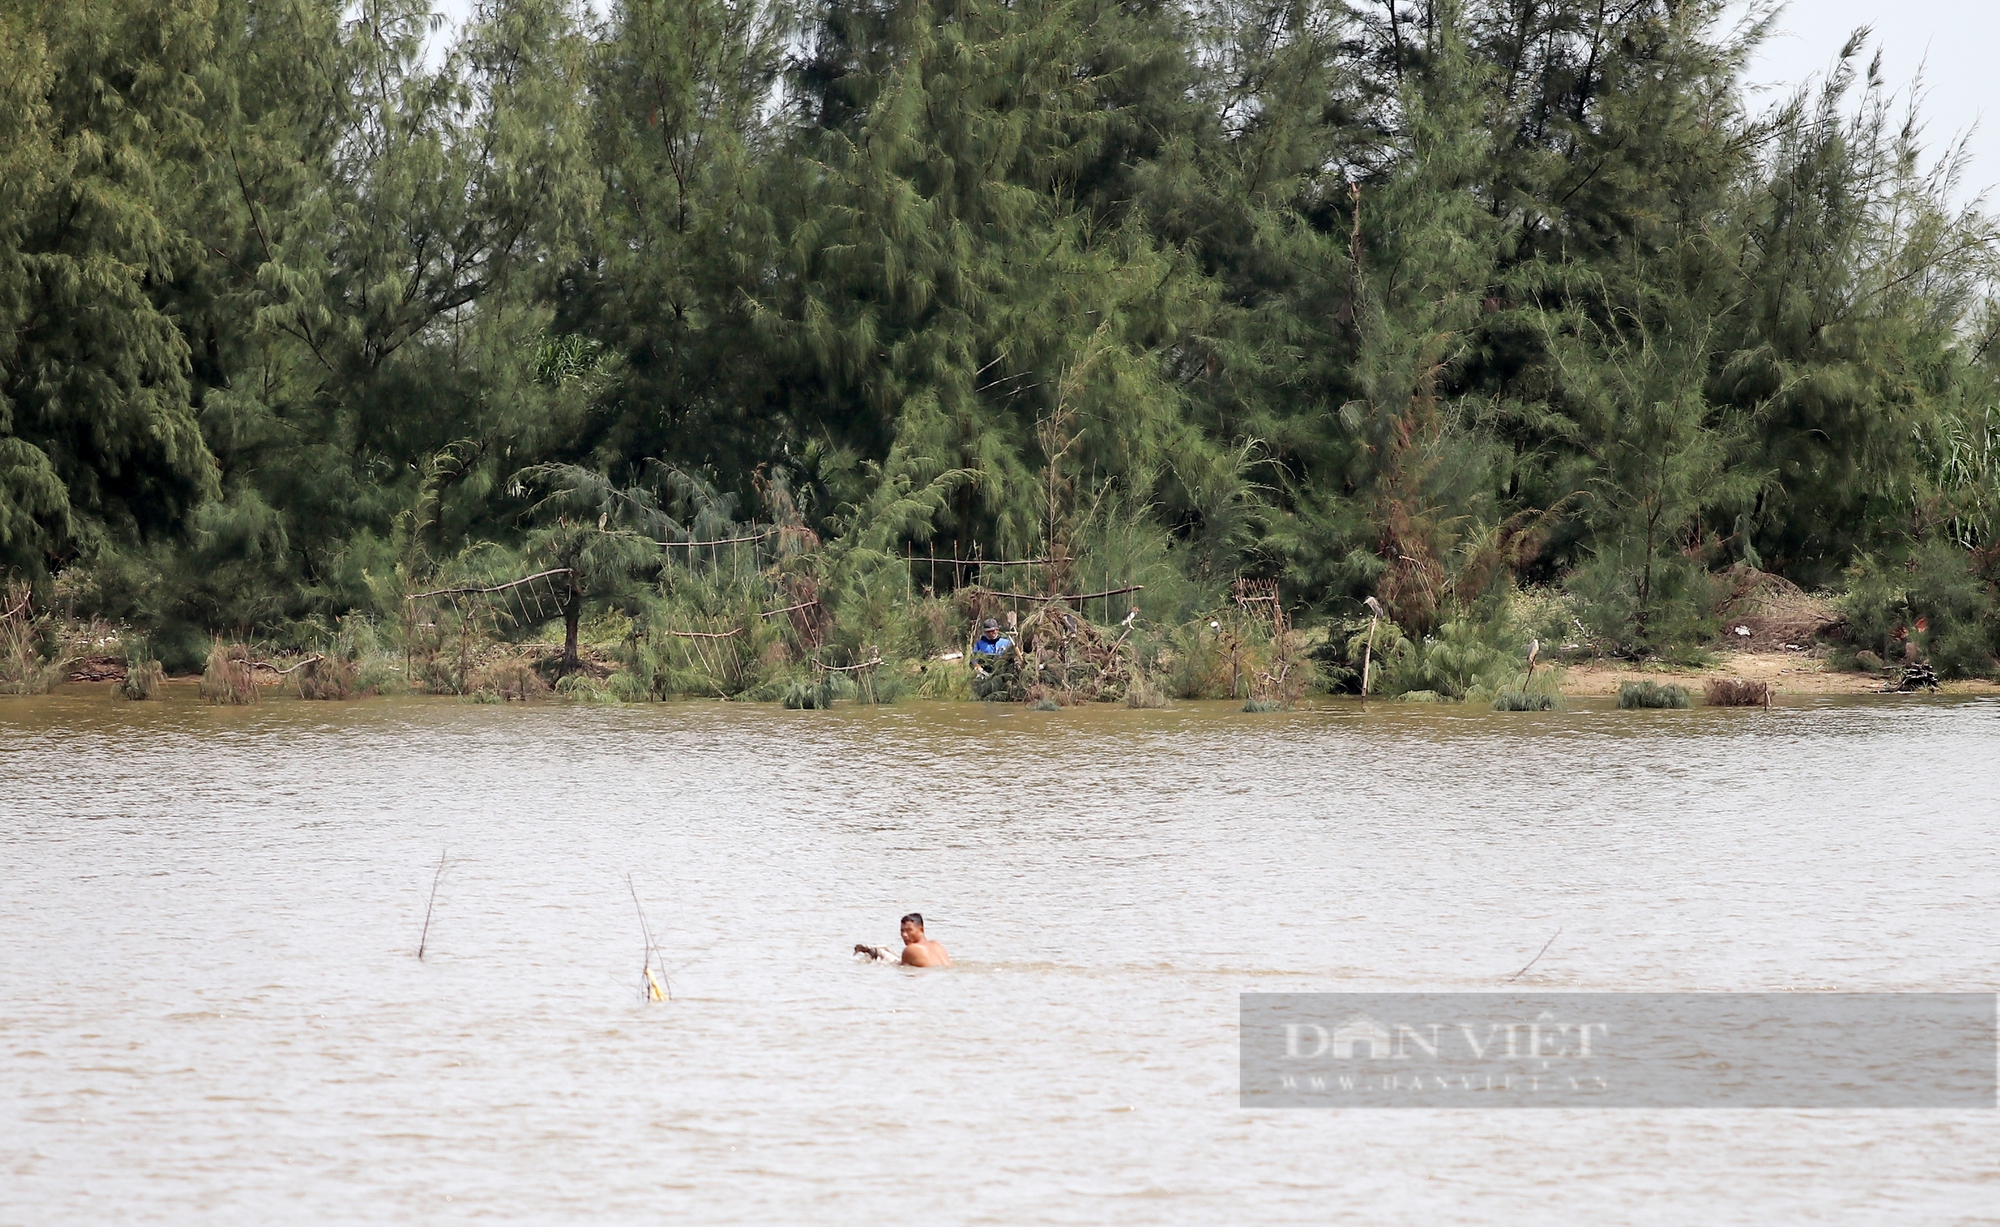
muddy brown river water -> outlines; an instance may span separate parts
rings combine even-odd
[[[419,699],[205,709],[179,689],[167,703],[118,704],[100,687],[0,702],[0,1224],[313,1223],[1228,1224],[1968,1223],[2000,1221],[2000,1113],[1993,1110],[1246,1111],[1237,1105],[1238,994],[1249,990],[1494,990],[1561,929],[1521,986],[1555,990],[1994,990],[2000,984],[2000,700],[1832,700],[1759,711],[1496,713],[1387,705],[1254,716],[1215,706],[1036,714],[963,705],[797,712],[714,704],[488,707]],[[922,910],[958,965],[935,973],[858,963],[854,942],[889,943],[906,911]],[[649,1005],[638,993],[642,943],[628,874],[667,953],[674,1000]],[[423,962],[413,957],[439,852],[448,858]]]

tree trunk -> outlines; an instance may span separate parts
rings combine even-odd
[[[581,594],[573,590],[563,610],[565,622],[565,645],[561,663],[561,672],[566,673],[573,671],[579,667],[578,643],[581,606]]]

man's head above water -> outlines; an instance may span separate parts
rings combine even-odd
[[[949,967],[952,963],[942,944],[926,939],[923,918],[920,913],[910,913],[901,919],[901,934],[905,947],[901,961],[904,965],[920,967]]]

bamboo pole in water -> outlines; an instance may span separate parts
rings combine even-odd
[[[434,874],[434,879],[427,906],[426,915],[417,956],[421,962],[423,958],[427,944],[428,931],[434,910],[435,899],[442,875],[446,867],[446,856],[447,850],[441,849],[440,861]]]
[[[645,942],[645,952],[642,964],[643,978],[642,982],[647,1001],[660,1001],[668,999],[669,995],[660,978],[656,977],[653,966],[657,947],[650,933],[650,928],[631,876],[628,872],[627,883],[639,917]]]

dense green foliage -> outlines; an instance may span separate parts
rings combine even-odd
[[[1225,650],[1201,631],[1236,576],[1274,579],[1303,624],[1325,623],[1322,678],[1352,680],[1359,601],[1377,595],[1390,616],[1374,664],[1404,688],[1460,697],[1518,691],[1522,644],[1505,596],[1520,582],[1567,588],[1593,645],[1643,655],[1713,635],[1712,572],[1742,562],[1814,588],[1845,585],[1857,644],[1887,656],[1916,641],[1948,672],[1990,672],[2000,640],[2000,320],[1994,223],[1953,203],[1952,158],[1928,155],[1857,38],[1824,82],[1760,112],[1737,80],[1763,25],[1728,26],[1719,0],[622,0],[600,18],[570,0],[485,0],[463,30],[439,32],[423,0],[0,0],[0,570],[72,611],[140,625],[169,669],[199,664],[217,633],[327,644],[367,619],[402,626],[405,594],[570,568],[550,603],[497,604],[489,630],[522,631],[598,619],[621,644],[635,695],[672,692],[700,649],[702,687],[747,690],[801,637],[847,662],[956,645],[964,610],[925,600],[902,554],[1046,559],[1031,582],[1068,593],[1143,582],[1142,610],[1185,671]],[[756,535],[751,586],[726,563],[672,545]],[[670,624],[717,638],[662,640]]]

